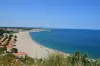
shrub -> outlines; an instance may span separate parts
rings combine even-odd
[[[16,34],[14,37],[17,38]]]
[[[3,41],[1,42],[3,42],[9,37],[5,37]]]
[[[55,53],[51,54],[48,58],[48,59],[43,60],[43,62],[42,63],[38,63],[38,66],[66,66],[67,65],[67,61],[65,57],[64,59],[64,56],[61,54],[56,54]]]
[[[28,64],[29,66],[32,65],[34,63],[34,59],[26,55],[25,57],[21,57],[20,59],[22,63],[23,61],[23,64],[27,66]]]
[[[0,66],[11,66],[11,64],[12,64],[14,60],[16,60],[14,55],[12,54],[3,54],[5,55],[0,55],[0,59],[1,65]]]
[[[43,63],[39,62],[37,62],[37,66],[100,66],[100,60],[95,60],[95,61],[88,59],[88,58],[87,54],[82,54],[78,52],[77,52],[74,54],[69,56],[68,55],[65,59],[63,55],[59,54],[51,54],[48,58],[43,60]]]
[[[17,41],[15,38],[14,41]]]
[[[12,48],[12,52],[14,53],[18,53],[18,49],[16,48]]]

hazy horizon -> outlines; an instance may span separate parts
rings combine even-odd
[[[88,29],[82,28],[84,29],[80,28],[56,28],[44,27],[12,27],[8,26],[10,27],[0,27],[1,28],[39,28],[48,29],[52,29],[50,30],[55,29],[71,29],[74,30],[72,29],[77,30],[100,30],[100,29]]]

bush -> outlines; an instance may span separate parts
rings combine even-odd
[[[3,41],[1,42],[3,42],[9,37],[5,37]]]
[[[14,41],[17,41],[15,38]]]
[[[3,32],[4,33],[7,31],[0,29],[0,36],[3,36]]]
[[[11,66],[11,64],[12,64],[14,60],[16,60],[14,55],[12,54],[3,54],[5,55],[0,55],[0,59],[1,65],[0,66]]]
[[[100,66],[100,60],[95,60],[95,61],[88,59],[88,58],[87,54],[82,54],[78,52],[77,52],[73,55],[67,56],[65,59],[64,56],[60,54],[51,54],[47,59],[43,60],[43,63],[39,62],[37,62],[37,66]]]
[[[33,64],[34,63],[34,59],[26,55],[25,57],[21,57],[20,59],[21,63],[22,61],[24,65],[28,66],[29,64],[29,66]]]
[[[14,37],[17,38],[16,34]]]
[[[12,48],[12,52],[14,53],[18,53],[18,49],[16,48]]]
[[[61,54],[53,54],[55,53],[51,54],[48,58],[48,59],[43,60],[42,63],[39,63],[38,61],[38,66],[66,66],[67,65],[67,61],[65,57],[64,59],[64,56]]]

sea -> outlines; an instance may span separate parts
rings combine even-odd
[[[55,50],[71,54],[74,54],[75,52],[79,52],[83,54],[86,53],[89,57],[90,58],[96,58],[94,59],[100,58],[100,30],[89,30],[85,29],[87,30],[83,29],[51,29],[51,31],[47,31],[35,32],[30,32],[30,34],[33,40],[42,45]]]

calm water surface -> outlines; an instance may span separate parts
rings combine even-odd
[[[50,48],[58,50],[64,52],[73,54],[74,52],[78,51],[87,53],[89,56],[89,57],[96,58],[100,58],[100,30],[89,30],[75,29],[52,29],[51,32],[31,32],[30,35],[31,35],[33,40],[34,40],[42,45],[43,45]]]

